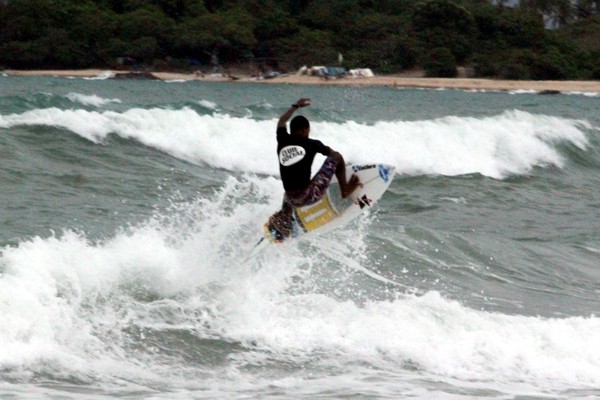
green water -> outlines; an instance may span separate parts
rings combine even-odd
[[[160,82],[0,77],[0,247],[0,383],[0,396],[63,398],[127,397],[185,398],[428,397],[452,398],[540,396],[574,398],[598,395],[600,363],[598,308],[600,288],[600,192],[600,97],[591,95],[481,92],[187,82]],[[275,152],[275,127],[278,116],[300,97],[312,97],[314,105],[301,111],[311,120],[311,135],[340,152],[352,163],[382,162],[395,165],[398,172],[390,188],[370,214],[333,233],[307,241],[271,247],[247,262],[247,254],[261,233],[262,222],[280,205],[282,192]]]

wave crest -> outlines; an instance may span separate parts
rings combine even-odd
[[[585,152],[589,143],[584,131],[593,127],[586,121],[534,114],[513,110],[494,116],[476,118],[451,116],[432,120],[379,122],[370,125],[348,121],[343,123],[312,122],[312,137],[343,153],[347,161],[354,163],[382,162],[395,165],[399,173],[411,175],[431,174],[452,176],[477,173],[497,179],[529,173],[533,168],[550,166],[562,168],[566,162],[559,145],[570,144]],[[157,108],[147,109],[135,108],[122,112],[110,111],[64,110],[56,108],[39,109],[0,117],[0,127],[7,128],[25,125],[43,125],[63,128],[99,144],[111,132],[123,138],[132,139],[186,161],[230,170],[278,175],[278,167],[274,153],[276,120],[257,120],[220,114],[202,115],[188,107],[175,110]]]

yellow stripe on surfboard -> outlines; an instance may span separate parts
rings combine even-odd
[[[327,194],[325,194],[319,201],[311,205],[302,207],[295,210],[302,224],[307,231],[311,231],[325,224],[335,217],[337,213],[333,208]]]

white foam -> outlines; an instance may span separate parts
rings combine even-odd
[[[275,203],[281,203],[280,183],[269,177],[258,182],[263,189],[257,188],[257,182],[247,182],[241,185],[232,180],[215,198],[199,200],[174,211],[173,217],[158,216],[142,226],[120,233],[104,241],[91,243],[83,233],[70,232],[47,238],[37,237],[3,249],[0,254],[0,350],[0,369],[13,368],[17,373],[48,368],[59,375],[63,369],[66,375],[89,373],[97,379],[99,375],[122,376],[143,374],[146,368],[140,360],[130,359],[123,352],[128,333],[122,331],[132,323],[154,323],[147,315],[150,311],[135,298],[141,294],[163,299],[180,296],[194,302],[196,290],[216,280],[227,280],[227,266],[232,259],[240,262],[259,234],[258,230],[249,231],[247,246],[239,246],[239,231],[232,227],[234,220],[250,222],[255,228],[275,204],[238,205],[233,212],[222,211],[228,202],[234,201],[249,191],[260,197],[266,193],[277,192]],[[175,309],[187,306],[174,301]]]
[[[512,90],[507,93],[514,95],[525,94],[538,94],[539,92],[539,91],[531,89],[519,89],[515,90]]]
[[[596,92],[589,92],[575,91],[571,91],[573,92],[568,92],[565,94],[572,95],[578,95],[588,97],[600,97],[600,93]]]
[[[77,93],[72,92],[66,95],[66,96],[70,101],[81,104],[96,107],[100,107],[110,103],[121,103],[122,101],[116,98],[110,99],[103,98],[97,95],[88,95]]]
[[[47,367],[55,376],[89,374],[95,381],[118,378],[181,384],[180,368],[153,358],[153,352],[128,352],[131,326],[161,330],[184,329],[196,336],[238,342],[267,353],[270,360],[296,363],[311,362],[317,353],[320,364],[333,368],[362,362],[383,370],[401,370],[408,362],[437,380],[481,383],[483,387],[531,385],[539,392],[600,386],[600,319],[595,317],[547,318],[500,314],[469,309],[432,291],[422,296],[400,295],[394,300],[358,304],[335,295],[344,280],[336,281],[331,273],[353,263],[368,267],[368,258],[351,255],[365,246],[356,229],[343,230],[325,244],[333,253],[332,258],[305,256],[297,245],[272,246],[247,266],[240,263],[258,233],[247,226],[256,227],[280,202],[280,182],[272,178],[249,178],[241,183],[231,178],[217,194],[184,204],[180,203],[167,215],[158,216],[146,224],[93,244],[82,234],[70,232],[50,238],[36,238],[2,250],[0,284],[0,369],[10,368],[16,374]],[[293,289],[297,277],[309,278],[316,269],[325,269],[331,281],[316,292]],[[317,252],[322,243],[316,239],[312,244]],[[156,301],[139,300],[140,293]],[[338,263],[327,272],[330,262]]]
[[[114,77],[115,75],[116,74],[112,71],[102,71],[100,74],[94,77],[85,77],[82,79],[89,80],[106,80]]]
[[[215,110],[216,110],[218,106],[217,105],[216,103],[208,100],[201,100],[197,102],[199,105],[208,109]]]
[[[499,115],[487,117],[447,117],[430,120],[378,122],[371,125],[349,121],[344,123],[316,122],[311,123],[312,137],[341,152],[348,162],[363,163],[377,161],[395,165],[399,173],[457,175],[477,173],[496,178],[529,173],[535,167],[553,166],[561,168],[565,162],[557,146],[562,143],[570,143],[584,150],[588,143],[583,129],[592,129],[588,122],[558,117],[532,114],[520,111],[507,111]],[[28,111],[20,114],[0,116],[0,127],[23,125],[43,125],[63,127],[99,144],[110,133],[135,140],[185,160],[231,170],[278,175],[278,167],[274,153],[276,120],[261,121],[224,115],[200,115],[188,107],[177,110],[155,109],[131,109],[121,113],[112,111],[101,112],[51,108]]]

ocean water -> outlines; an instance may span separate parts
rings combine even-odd
[[[412,398],[423,399],[600,399],[600,95],[582,93],[545,95],[529,92],[514,93],[187,82],[122,81],[55,78],[23,78],[0,76],[0,397],[26,399],[190,399]],[[349,163],[392,163],[398,170],[389,191],[368,214],[331,234],[268,248],[249,260],[247,255],[260,236],[262,223],[280,205],[282,193],[275,152],[275,127],[278,116],[300,97],[312,97],[314,105],[301,111],[312,121],[312,136],[341,152]]]

